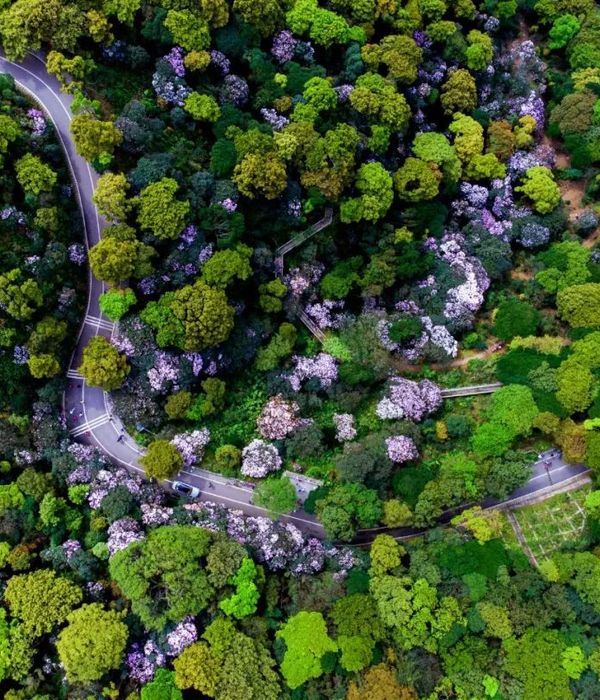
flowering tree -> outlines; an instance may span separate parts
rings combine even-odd
[[[282,460],[276,447],[265,442],[259,439],[255,439],[242,450],[242,460],[241,471],[244,475],[256,478],[261,478],[272,472],[277,471],[282,466]]]

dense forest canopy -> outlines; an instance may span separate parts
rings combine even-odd
[[[88,248],[76,187],[51,116],[7,74],[0,73],[0,685],[7,700],[214,698],[224,700],[339,698],[349,700],[597,698],[600,694],[600,508],[594,473],[600,468],[600,147],[600,7],[592,0],[166,0],[156,4],[133,0],[7,0],[0,4],[0,45],[8,62],[33,61],[72,98],[69,138],[98,176],[92,201],[102,219],[102,238]],[[548,447],[560,450],[558,470],[585,464],[593,487],[582,497],[585,526],[539,559],[514,538],[503,513],[477,505],[508,501],[518,488],[545,478],[552,493],[552,461],[535,458]],[[141,473],[116,465],[98,440],[79,443],[78,408],[67,410],[64,395],[78,381],[107,392],[106,404],[125,426],[117,439],[136,445]],[[201,467],[250,494],[258,511],[230,509],[206,492],[181,499],[162,483]],[[86,314],[86,265],[103,284],[97,333],[77,355],[78,329]],[[490,384],[490,394],[445,399],[444,388]],[[390,532],[366,537],[369,547],[347,547],[362,530],[382,527]],[[304,521],[280,518],[297,510]]]

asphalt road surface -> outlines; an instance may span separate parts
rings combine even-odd
[[[113,463],[143,474],[139,459],[144,452],[126,432],[118,417],[113,414],[109,395],[100,389],[88,386],[76,370],[81,364],[83,349],[94,335],[101,335],[110,338],[115,329],[112,322],[100,313],[99,297],[105,290],[105,284],[94,278],[88,269],[89,280],[86,316],[82,323],[68,372],[69,381],[64,397],[64,412],[71,435],[79,441],[97,446]],[[0,50],[0,72],[11,73],[20,88],[34,98],[52,120],[68,161],[82,214],[87,248],[94,246],[100,239],[107,222],[98,214],[92,199],[98,176],[84,159],[77,154],[70,132],[72,96],[62,93],[58,81],[47,73],[43,57],[30,53],[20,65],[7,60]],[[201,492],[200,499],[215,502],[251,515],[266,515],[266,511],[252,504],[252,489],[218,474],[199,469],[190,469],[179,474],[178,479],[198,488]],[[551,459],[549,465],[539,459],[533,466],[533,477],[508,500],[555,486],[589,471],[584,465],[568,465],[558,456]],[[310,515],[301,510],[281,517],[283,521],[291,522],[308,535],[324,536],[323,527]],[[379,533],[386,532],[400,539],[419,532],[412,528],[377,529],[362,531],[356,539],[357,544],[367,544]],[[490,500],[483,505],[494,504]]]

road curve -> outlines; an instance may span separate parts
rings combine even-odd
[[[93,336],[100,335],[110,338],[114,331],[114,324],[100,313],[99,298],[106,286],[94,277],[88,267],[88,297],[85,317],[80,328],[68,371],[69,382],[64,395],[64,412],[71,435],[79,441],[96,446],[113,462],[131,471],[144,474],[138,459],[144,452],[126,432],[118,417],[113,414],[109,395],[101,389],[89,386],[77,372],[82,360],[83,349]],[[70,132],[72,96],[62,93],[58,81],[48,74],[43,57],[31,53],[19,64],[8,60],[0,48],[0,71],[12,75],[18,87],[34,99],[50,118],[63,148],[70,170],[84,225],[85,245],[88,250],[98,242],[107,223],[97,212],[92,199],[98,177],[92,168],[76,151]],[[253,490],[219,474],[194,468],[180,472],[180,478],[200,489],[202,500],[215,502],[250,515],[266,515],[267,511],[251,504]],[[543,461],[535,462],[532,478],[512,495],[510,499],[548,489],[590,471],[583,465],[568,465],[556,457],[547,471]],[[301,510],[281,517],[282,521],[292,523],[308,535],[324,538],[324,530],[313,516]],[[376,528],[362,531],[357,538],[357,544],[369,544],[378,533],[386,532],[401,540],[420,532],[412,528]]]

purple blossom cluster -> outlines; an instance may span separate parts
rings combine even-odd
[[[341,104],[346,103],[349,99],[351,94],[354,89],[354,86],[350,84],[344,84],[334,88],[334,89],[338,96],[338,99]]]
[[[418,422],[438,409],[441,405],[443,400],[439,386],[429,380],[414,381],[398,376],[390,378],[387,394],[377,405],[376,413],[380,419],[404,419]]]
[[[282,460],[276,447],[260,439],[255,439],[242,450],[242,458],[241,473],[247,476],[257,478],[262,478],[266,476],[270,473],[280,469],[282,465]]]
[[[88,495],[88,503],[92,509],[97,509],[101,507],[103,499],[113,490],[119,486],[123,486],[133,495],[139,497],[142,495],[143,482],[140,478],[130,474],[125,468],[115,468],[108,469],[100,469],[93,478]]]
[[[325,270],[325,266],[317,262],[305,265],[301,268],[293,268],[285,275],[283,280],[291,295],[295,297],[299,297],[305,292],[318,283]]]
[[[244,106],[248,101],[250,92],[248,84],[244,79],[239,76],[231,74],[225,77],[223,84],[220,90],[219,97],[222,103],[230,102],[238,107]]]
[[[354,425],[354,416],[351,414],[333,414],[333,421],[336,429],[336,433],[335,437],[338,442],[345,442],[353,440],[357,436],[357,431]]]
[[[176,75],[172,67],[170,62],[163,59],[158,62],[157,69],[152,78],[152,85],[158,99],[166,103],[178,106],[183,107],[186,99],[191,92],[189,86],[185,83],[184,79]]]
[[[184,50],[180,47],[177,46],[172,48],[168,54],[164,56],[164,60],[168,62],[176,76],[182,78],[185,76],[186,71],[184,61]]]
[[[69,539],[62,543],[61,547],[65,555],[67,562],[71,560],[74,555],[81,551],[82,547],[79,541],[74,539]]]
[[[170,442],[178,449],[183,458],[184,466],[189,468],[202,461],[206,447],[210,441],[210,432],[206,427],[201,429],[175,435]]]
[[[0,220],[5,221],[14,218],[17,223],[21,225],[25,225],[26,221],[25,215],[19,210],[14,206],[10,205],[0,209]]]
[[[229,60],[225,54],[220,51],[214,49],[210,51],[211,60],[211,64],[219,70],[223,76],[229,75],[231,69],[231,65]]]
[[[321,302],[311,303],[306,305],[305,310],[308,315],[317,325],[321,330],[332,329],[338,329],[345,325],[352,319],[352,315],[344,311],[345,304],[344,300],[331,300],[327,299]]]
[[[68,251],[68,256],[70,261],[75,264],[79,266],[83,265],[86,261],[87,258],[84,246],[78,243],[74,243],[69,246]]]
[[[265,405],[261,413],[257,419],[257,428],[259,433],[265,438],[272,440],[280,440],[284,438],[296,429],[300,425],[300,420],[297,415],[299,408],[295,402],[286,401],[280,394],[270,398]]]
[[[290,384],[295,391],[300,391],[302,384],[305,380],[317,379],[320,383],[322,388],[326,388],[330,386],[337,380],[338,374],[338,369],[336,361],[331,355],[321,352],[311,358],[300,356],[294,356],[293,359],[295,366],[287,378]]]
[[[289,119],[282,115],[278,113],[275,109],[267,108],[261,108],[260,113],[266,122],[272,127],[274,131],[279,131],[285,127],[289,123]]]
[[[13,349],[13,360],[14,364],[19,365],[25,365],[29,358],[29,352],[25,346],[16,345]]]
[[[192,617],[185,617],[167,636],[166,639],[168,649],[166,653],[170,656],[177,656],[187,647],[197,641],[198,637],[198,632]]]
[[[27,113],[27,115],[31,121],[32,136],[39,137],[43,135],[47,127],[47,123],[44,114],[39,110],[34,108],[30,108]]]
[[[235,212],[238,206],[236,202],[232,199],[228,197],[220,201],[219,204],[227,211],[231,213]]]
[[[154,527],[169,524],[171,518],[173,514],[173,508],[156,504],[143,503],[140,508],[142,515],[142,521],[144,525]]]
[[[413,440],[409,437],[402,435],[388,437],[386,440],[387,453],[390,460],[396,463],[401,463],[414,460],[418,458],[418,450]]]
[[[166,658],[153,640],[148,640],[143,647],[138,643],[134,643],[131,648],[126,657],[125,663],[130,677],[142,685],[149,683],[153,678],[157,667],[165,666]]]
[[[134,542],[143,540],[145,536],[138,522],[132,518],[125,517],[113,522],[108,529],[108,538],[107,545],[110,556],[112,556],[117,552],[127,547]]]
[[[147,373],[148,380],[153,391],[161,394],[178,390],[179,370],[179,359],[177,355],[161,351],[155,353],[154,365]]]
[[[271,51],[271,53],[277,62],[281,64],[285,63],[293,58],[299,41],[294,38],[292,33],[288,30],[284,30],[274,36]]]

